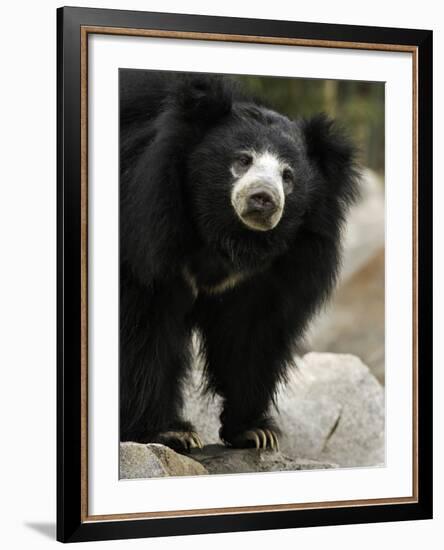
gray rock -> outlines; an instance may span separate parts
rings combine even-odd
[[[159,444],[141,444],[130,442],[120,443],[120,479],[147,478],[173,476],[190,476],[208,474],[208,472],[204,466],[187,456],[179,454],[167,447]]]
[[[230,449],[220,444],[218,445],[208,445],[201,449],[192,449],[191,456],[205,467],[210,474],[252,473],[257,472],[288,471],[320,469],[335,468],[335,464],[296,457],[289,457],[277,451],[271,450],[241,449]]]
[[[324,353],[310,353],[297,361],[297,366],[290,373],[288,384],[278,389],[277,404],[279,412],[276,416],[283,433],[280,439],[280,451],[287,457],[297,457],[345,467],[370,466],[385,463],[384,411],[384,390],[365,365],[355,356]],[[220,443],[218,435],[221,402],[219,398],[202,397],[200,392],[201,374],[199,369],[195,369],[192,377],[185,388],[185,416],[193,422],[205,445]]]
[[[355,356],[324,353],[310,353],[303,358],[299,365],[298,379],[294,379],[279,393],[278,404],[279,410],[278,421],[285,433],[281,443],[281,450],[291,456],[295,454],[323,461],[328,461],[347,467],[380,465],[385,459],[385,413],[384,390],[366,366]]]
[[[306,470],[335,468],[335,464],[296,457],[289,457],[277,451],[248,449],[230,449],[222,445],[208,445],[201,449],[194,449],[187,455],[178,453],[165,446],[158,444],[140,444],[132,442],[120,444],[120,479],[151,478],[173,476],[189,476],[209,474],[224,474]]]

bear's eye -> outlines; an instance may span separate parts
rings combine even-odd
[[[241,154],[237,159],[237,161],[240,166],[245,168],[251,165],[252,161],[252,156],[247,154]]]
[[[287,195],[291,193],[293,189],[294,177],[293,171],[289,168],[285,168],[282,173],[283,185],[284,189],[284,193]]]
[[[282,176],[284,182],[287,183],[291,183],[293,180],[293,173],[289,168],[285,168],[283,171]]]

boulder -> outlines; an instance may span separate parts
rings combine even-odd
[[[296,455],[334,463],[342,467],[375,466],[385,462],[385,397],[383,388],[365,365],[356,356],[325,353],[310,353],[305,356],[298,366],[299,372],[293,372],[289,384],[281,389],[278,400],[279,413],[276,418],[284,433],[281,444],[281,450],[291,456]]]
[[[120,479],[151,478],[174,476],[190,476],[208,474],[224,474],[306,470],[335,468],[336,464],[287,456],[278,451],[272,450],[240,449],[230,449],[221,444],[206,445],[203,449],[194,449],[186,454],[180,454],[163,445],[157,444],[140,444],[132,442],[120,443]]]
[[[132,442],[120,443],[120,479],[146,478],[176,476],[190,476],[206,474],[209,473],[204,466],[187,456],[179,454],[164,445],[156,444],[140,444]]]

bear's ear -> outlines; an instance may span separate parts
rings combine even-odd
[[[359,193],[358,188],[359,174],[357,166],[357,149],[344,130],[340,129],[331,118],[323,113],[302,121],[302,128],[305,139],[307,154],[314,167],[320,171],[333,193],[347,204],[353,203],[358,197]]]
[[[229,114],[231,110],[235,91],[235,84],[230,79],[211,75],[194,75],[183,78],[173,87],[170,99],[185,119],[194,121],[200,124],[207,124],[211,123],[225,115]]]

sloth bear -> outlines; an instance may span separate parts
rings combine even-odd
[[[340,259],[340,236],[347,208],[356,199],[359,182],[354,145],[326,116],[292,120],[244,94],[231,78],[213,75],[168,73],[120,69],[120,436],[122,441],[158,442],[184,452],[203,443],[191,424],[182,417],[182,385],[190,366],[190,340],[195,329],[200,336],[207,390],[221,395],[223,402],[220,436],[225,445],[236,447],[277,448],[279,431],[270,414],[278,381],[283,381],[311,317],[327,298],[336,281]]]

